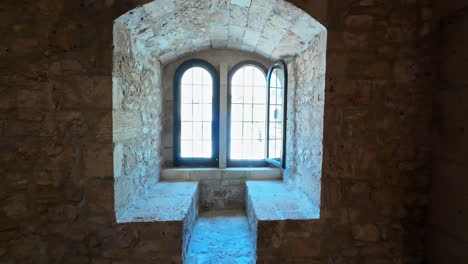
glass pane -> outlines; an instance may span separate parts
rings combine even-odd
[[[192,103],[192,86],[190,85],[182,85],[182,103]]]
[[[261,87],[255,86],[253,92],[253,102],[257,104],[265,104],[266,100],[266,91],[265,86]]]
[[[244,86],[253,86],[254,82],[253,78],[254,76],[254,71],[259,69],[255,68],[257,67],[249,66],[245,66],[244,68],[243,66],[244,72]]]
[[[242,145],[242,151],[243,157],[244,159],[249,158],[247,159],[252,159],[252,141],[250,140],[243,140]]]
[[[282,151],[283,129],[283,114],[284,110],[283,105],[283,85],[282,81],[284,77],[284,74],[281,69],[274,69],[271,75],[270,85],[269,90],[270,101],[269,112],[269,124],[268,147],[269,145],[268,153],[268,157],[274,159],[281,159]]]
[[[230,158],[236,160],[249,160],[264,159],[266,156],[265,140],[266,126],[266,107],[267,94],[265,74],[257,67],[250,65],[246,65],[235,72],[231,80],[231,130],[230,143],[231,149],[230,154]]]
[[[202,105],[203,115],[203,121],[212,121],[212,104],[204,104]]]
[[[192,85],[193,83],[193,71],[191,70],[187,70],[184,74],[182,78],[182,79],[181,83],[184,84]]]
[[[231,139],[236,140],[238,139],[242,139],[242,122],[231,122]]]
[[[275,142],[277,141],[274,140],[269,140],[269,150],[268,157],[274,159],[280,158],[280,157],[276,155],[276,146]]]
[[[243,86],[244,79],[243,68],[241,68],[234,74],[231,81],[233,85],[238,85]]]
[[[232,103],[243,103],[243,86],[232,86],[231,91],[231,99]]]
[[[181,121],[192,121],[192,104],[182,104],[181,109]]]
[[[201,121],[203,120],[202,105],[200,104],[195,104],[191,105],[193,106],[193,120],[196,121]]]
[[[191,157],[193,156],[192,145],[192,141],[182,141],[181,144],[181,157],[187,158],[185,157]]]
[[[202,145],[203,141],[194,141],[193,144],[193,156],[198,157],[203,157],[203,150]]]
[[[187,70],[182,76],[181,95],[181,157],[186,158],[202,158],[211,157],[212,153],[211,143],[212,139],[212,106],[213,82],[211,76],[208,71],[200,67],[194,67]]]
[[[254,140],[252,143],[252,159],[262,159],[264,158],[265,148],[265,141]]]
[[[253,139],[252,135],[253,125],[252,123],[248,122],[244,122],[243,125],[243,131],[242,138],[245,139]]]
[[[207,103],[211,104],[212,102],[212,86],[204,85],[203,87],[202,85],[203,93],[203,103]]]
[[[192,139],[192,122],[182,122],[181,125],[181,139],[184,140],[188,140]]]
[[[242,140],[231,140],[230,151],[230,158],[233,159],[242,159]]]
[[[266,117],[265,114],[265,106],[263,105],[253,105],[253,121],[257,121],[264,122]]]
[[[243,105],[241,104],[233,104],[231,107],[231,120],[234,121],[242,121],[243,119]]]
[[[193,122],[193,140],[201,140],[203,139],[203,135],[202,122]]]
[[[254,70],[254,86],[262,88],[264,88],[266,87],[266,78],[265,74],[261,71],[260,70],[256,70],[255,72]],[[264,90],[266,89],[262,89]]]
[[[252,104],[244,104],[243,115],[243,121],[253,121],[253,114],[252,110],[253,106]]]
[[[203,86],[199,85],[193,85],[193,92],[192,97],[193,103],[199,104],[202,103],[203,97]]]
[[[253,102],[253,87],[251,86],[245,86],[244,89],[244,103],[249,104]]]
[[[198,67],[194,67],[193,70],[193,84],[196,85],[202,85],[203,83],[203,73],[204,69]]]
[[[211,141],[202,141],[202,157],[209,158],[211,158],[212,148]]]
[[[263,122],[257,122],[253,123],[253,129],[252,136],[253,134],[253,139],[262,141],[265,140],[265,123]]]
[[[203,129],[203,134],[202,139],[205,140],[211,140],[212,132],[212,127],[211,122],[204,122],[202,123]]]

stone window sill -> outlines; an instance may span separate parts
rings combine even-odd
[[[170,221],[185,221],[188,216],[196,215],[197,207],[197,196],[198,184],[193,182],[179,182],[175,183],[159,182],[150,188],[144,196],[139,198],[129,209],[120,216],[117,217],[117,223],[153,222]]]
[[[263,167],[245,168],[235,167],[237,168],[227,168],[223,169],[217,168],[167,168],[162,170],[161,175],[161,181],[188,181],[211,180],[221,180],[225,179],[230,180],[242,180],[263,181],[282,180],[282,170],[278,168]]]

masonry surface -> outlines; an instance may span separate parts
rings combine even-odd
[[[465,178],[466,120],[463,99],[466,94],[464,74],[457,71],[464,61],[446,59],[443,78],[451,81],[449,89],[433,91],[446,84],[439,83],[438,54],[440,45],[447,51],[461,49],[458,41],[442,44],[441,36],[455,36],[451,32],[466,31],[466,20],[454,18],[458,27],[447,25],[443,31],[437,30],[439,19],[435,14],[443,9],[432,7],[440,1],[418,0],[364,0],[358,1],[342,0],[316,1],[290,0],[324,25],[328,31],[325,81],[323,160],[321,184],[320,220],[313,222],[290,221],[258,227],[264,257],[258,259],[258,263],[422,263],[426,259],[432,263],[444,263],[450,255],[450,263],[467,263],[466,232],[462,230],[466,212]],[[156,171],[161,164],[151,158],[160,153],[154,140],[161,131],[135,131],[114,143],[115,126],[113,116],[113,81],[132,86],[139,82],[137,78],[113,80],[113,21],[129,11],[149,2],[144,0],[67,1],[57,0],[20,1],[5,0],[0,3],[0,18],[2,29],[0,50],[0,263],[180,263],[183,228],[175,222],[117,224],[114,211],[126,207],[115,203],[114,196],[120,183],[137,188],[152,184],[148,178],[140,178],[142,186],[115,180],[115,172],[128,173],[138,170]],[[130,101],[118,105],[123,114],[138,115],[140,122],[162,122],[156,108],[130,108]],[[134,74],[157,74],[160,68],[146,65],[145,60],[135,61]],[[431,175],[435,186],[449,175],[456,177],[448,183],[451,188],[433,189],[433,195],[429,197]],[[114,168],[115,154],[119,150],[126,161],[122,168]],[[449,17],[466,4],[462,3],[442,16]],[[301,155],[296,160],[299,168],[308,161]],[[212,5],[224,6],[228,1],[213,0]],[[455,123],[447,121],[450,116],[458,117]],[[447,202],[441,205],[435,202],[443,197]],[[460,200],[445,211],[439,209]],[[433,212],[429,226],[425,216]],[[425,246],[426,233],[433,233]],[[150,94],[137,100],[152,100]],[[446,222],[445,214],[457,222]],[[124,146],[133,140],[134,149]],[[441,92],[444,96],[434,104]],[[306,185],[308,177],[300,181]],[[247,1],[238,1],[240,7]]]

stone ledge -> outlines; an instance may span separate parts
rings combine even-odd
[[[247,188],[247,200],[248,211],[252,212],[255,216],[256,220],[260,221],[283,220],[301,220],[318,219],[320,216],[320,209],[306,198],[287,189],[285,184],[280,181],[267,181],[261,182],[249,181],[246,182]]]
[[[198,183],[192,182],[179,182],[175,183],[159,182],[147,191],[146,195],[137,200],[127,211],[117,218],[117,223],[148,222],[173,221],[185,221],[189,218],[193,218],[192,214],[196,214],[198,190]]]
[[[224,179],[233,180],[250,180],[263,181],[282,180],[282,169],[266,167],[257,167],[255,168],[227,168],[223,169],[217,168],[167,168],[162,170],[161,175],[161,180],[166,181],[188,181],[211,180],[220,180]]]

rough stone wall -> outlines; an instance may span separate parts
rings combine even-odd
[[[162,102],[161,71],[159,61],[145,53],[145,51],[137,46],[128,29],[118,20],[114,25],[113,92],[113,134],[114,150],[115,206],[116,214],[119,215],[139,197],[143,195],[150,185],[158,182],[159,178],[161,159],[162,116],[163,108]]]
[[[326,31],[319,35],[310,47],[303,53],[298,56],[288,67],[289,74],[288,101],[287,140],[287,147],[286,156],[287,164],[284,181],[294,190],[301,194],[305,194],[315,205],[320,206],[320,198],[323,152],[323,127],[325,92],[326,42],[327,44]]]
[[[439,56],[440,64],[439,80],[434,96],[434,140],[435,144],[433,155],[434,160],[429,210],[428,231],[428,258],[430,264],[447,263],[468,263],[468,202],[468,141],[467,137],[468,107],[468,77],[466,73],[468,66],[468,9],[452,8],[452,12],[443,12],[448,15],[441,18],[439,40],[440,52]],[[454,2],[451,7],[459,7],[461,3]],[[447,4],[443,10],[451,9]]]
[[[428,179],[431,172],[431,127],[433,83],[435,78],[434,67],[431,2],[423,0],[375,1],[328,1],[328,13],[326,25],[328,33],[324,131],[324,158],[322,180],[321,221],[317,227],[321,233],[321,260],[326,263],[422,263],[424,254],[422,243],[426,213]],[[315,228],[311,228],[311,238]]]
[[[114,200],[112,121],[112,31],[114,19],[145,1],[72,1],[50,0],[28,1],[6,0],[0,2],[0,17],[3,37],[0,46],[0,174],[0,262],[8,263],[180,263],[181,231],[169,223],[133,226],[115,224]],[[427,34],[430,30],[431,4],[425,0],[400,0],[392,1],[370,0],[355,1],[328,0],[324,23],[328,30],[327,75],[326,81],[321,220],[312,226],[303,226],[292,223],[286,228],[271,229],[271,246],[291,248],[291,239],[301,240],[291,253],[297,258],[287,259],[273,255],[267,263],[291,263],[301,261],[307,263],[420,263],[423,255],[421,244],[427,195],[427,179],[430,172],[430,127],[432,91],[432,60],[428,48],[433,43]],[[312,1],[294,0],[295,4],[313,12]]]

